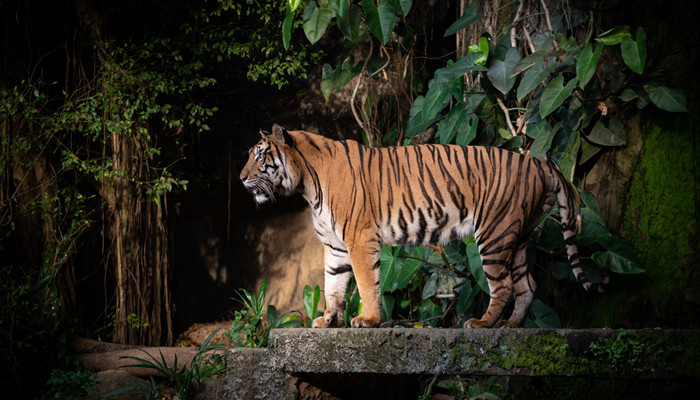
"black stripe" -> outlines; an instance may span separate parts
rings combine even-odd
[[[352,271],[352,268],[350,264],[343,264],[336,267],[329,267],[326,271],[328,274],[333,275],[344,274]]]

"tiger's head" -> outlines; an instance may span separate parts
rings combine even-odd
[[[293,161],[291,151],[295,144],[294,138],[280,125],[274,123],[272,133],[260,129],[262,138],[249,152],[248,160],[241,173],[240,178],[245,187],[254,197],[257,203],[261,204],[269,200],[274,201],[276,194],[288,195],[295,192],[299,184],[298,172]]]

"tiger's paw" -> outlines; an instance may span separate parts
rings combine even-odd
[[[485,321],[479,319],[473,318],[472,318],[465,322],[464,327],[465,328],[472,329],[485,328],[489,328],[492,326],[488,325]]]
[[[331,321],[326,320],[325,316],[321,316],[316,318],[312,321],[312,328],[326,328],[330,327],[330,323]]]
[[[327,310],[324,315],[316,318],[312,322],[312,328],[325,328],[340,327],[340,321],[338,313],[334,313]]]
[[[356,328],[370,328],[378,326],[381,322],[379,317],[371,317],[357,316],[351,320],[351,327]]]
[[[516,324],[508,320],[501,320],[494,326],[504,329],[510,329],[517,328],[520,327]]]

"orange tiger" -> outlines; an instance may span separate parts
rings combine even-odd
[[[497,323],[518,326],[523,323],[535,293],[535,282],[527,270],[526,250],[529,237],[543,211],[548,212],[555,203],[559,206],[568,258],[575,276],[587,291],[602,291],[599,284],[590,283],[581,269],[575,240],[577,215],[573,189],[556,167],[538,159],[497,148],[489,147],[426,144],[383,148],[367,148],[353,140],[337,141],[303,131],[288,131],[275,123],[271,134],[261,130],[262,139],[249,151],[249,158],[240,175],[242,182],[258,203],[274,200],[275,196],[301,193],[310,206],[317,235],[325,247],[325,314],[313,320],[312,327],[338,327],[343,321],[346,288],[353,273],[364,305],[364,312],[351,320],[351,327],[375,327],[381,323],[380,262],[380,246],[404,243],[442,243],[473,235],[479,250],[490,291],[489,306],[481,319],[471,318],[464,325],[469,328],[494,327]],[[513,313],[507,321],[499,321],[505,307],[515,298]]]

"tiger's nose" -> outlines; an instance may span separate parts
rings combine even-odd
[[[244,182],[247,180],[247,175],[241,174],[240,177],[241,181]]]

